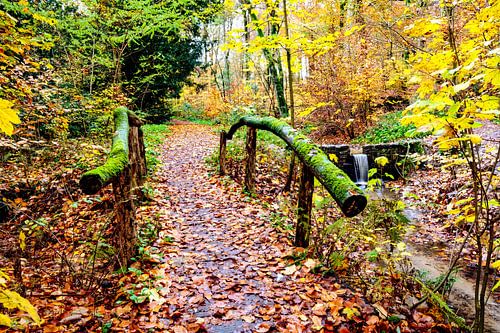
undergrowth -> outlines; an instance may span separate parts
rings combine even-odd
[[[383,116],[376,124],[361,135],[353,140],[352,143],[365,143],[370,144],[394,142],[399,140],[406,139],[406,133],[416,128],[412,125],[402,125],[400,122],[403,116],[402,111],[396,111],[398,112],[389,113]],[[425,136],[422,133],[420,137]]]
[[[152,174],[160,162],[159,157],[160,153],[160,149],[157,148],[162,145],[169,132],[168,125],[164,124],[148,124],[141,127],[143,131],[144,135],[144,143],[146,150],[146,161],[148,170],[148,174]]]

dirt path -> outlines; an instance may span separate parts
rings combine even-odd
[[[353,320],[356,313],[361,317],[374,313],[374,309],[364,304],[360,298],[334,282],[309,273],[307,267],[287,266],[282,257],[293,250],[289,240],[275,231],[269,222],[270,212],[242,193],[240,188],[232,184],[221,185],[222,178],[210,176],[204,160],[217,144],[217,137],[211,133],[209,128],[197,125],[177,125],[172,127],[173,132],[167,141],[163,157],[164,165],[157,175],[159,181],[157,200],[163,203],[164,207],[159,213],[163,225],[158,246],[164,257],[156,272],[163,277],[154,282],[161,287],[160,300],[150,305],[151,311],[141,319],[143,328],[152,327],[180,332],[264,332],[278,331],[293,332],[311,331],[311,327],[340,327],[344,325],[356,325],[355,321],[346,320],[342,315],[342,309],[349,308],[355,313],[348,316]],[[372,316],[372,323],[378,321],[378,317]]]

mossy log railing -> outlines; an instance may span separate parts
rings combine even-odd
[[[134,247],[136,240],[135,209],[134,199],[142,197],[141,187],[146,174],[146,168],[145,151],[142,131],[140,127],[143,123],[134,113],[124,107],[118,107],[114,112],[114,119],[115,131],[113,137],[111,149],[105,164],[83,174],[80,180],[80,187],[85,194],[93,194],[112,183],[115,200],[116,223],[113,244],[117,249],[117,255],[119,262],[122,266],[127,266],[128,262],[134,255]]]
[[[295,153],[302,163],[302,174],[298,202],[298,217],[295,244],[302,247],[308,246],[310,226],[310,217],[312,205],[313,181],[315,176],[329,193],[347,217],[352,217],[358,214],[366,207],[367,199],[362,190],[340,169],[334,165],[323,151],[307,137],[281,120],[271,117],[245,116],[231,126],[228,132],[221,131],[220,146],[220,173],[225,173],[225,154],[226,140],[231,140],[234,134],[241,126],[249,126],[246,148],[247,152],[246,163],[245,187],[249,192],[253,190],[254,175],[255,165],[255,144],[256,136],[252,131],[259,129],[269,131],[283,140]]]

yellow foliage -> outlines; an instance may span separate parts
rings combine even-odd
[[[8,135],[12,135],[14,129],[13,124],[19,124],[20,120],[18,116],[16,111],[12,109],[13,103],[9,101],[0,98],[0,133],[5,133]]]
[[[11,327],[12,323],[11,318],[4,314],[0,314],[0,326],[4,326]]]
[[[467,0],[461,0],[453,4],[458,16],[464,23],[465,29],[455,32],[452,43],[447,29],[449,23],[446,16],[439,20],[422,19],[416,21],[405,30],[408,37],[424,37],[427,45],[409,59],[414,71],[414,77],[407,83],[418,85],[419,100],[408,107],[404,123],[412,123],[419,128],[431,129],[442,138],[437,141],[441,148],[455,147],[462,141],[469,141],[474,144],[481,144],[481,139],[478,135],[472,134],[472,130],[480,125],[475,119],[494,119],[499,113],[500,69],[500,51],[498,37],[500,26],[500,1],[493,1],[489,4],[482,4],[479,11],[471,6]]]
[[[389,162],[388,158],[384,156],[380,156],[376,158],[375,159],[375,163],[378,165],[383,167],[384,166]]]
[[[41,22],[45,23],[51,26],[54,26],[57,22],[57,20],[53,18],[46,17],[42,15],[35,13],[33,15],[33,19],[34,19]]]
[[[5,289],[0,291],[0,303],[7,309],[18,309],[25,312],[29,314],[31,318],[37,325],[41,325],[41,319],[33,305],[26,299],[20,295],[16,292],[9,290]]]
[[[0,304],[6,309],[17,309],[25,312],[29,315],[33,322],[39,326],[42,322],[34,306],[26,299],[20,295],[16,292],[6,289],[6,284],[8,280],[10,280],[9,276],[0,269]],[[0,314],[0,326],[6,326],[10,327],[12,324],[12,320],[8,316],[4,314]]]

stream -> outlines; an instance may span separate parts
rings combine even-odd
[[[469,320],[472,320],[475,312],[474,305],[474,290],[475,280],[459,271],[456,276],[456,280],[449,294],[447,301],[457,314]],[[408,250],[412,255],[410,259],[414,268],[419,271],[426,272],[426,279],[434,279],[446,273],[448,269],[448,263],[438,259],[429,249],[414,243],[408,237],[413,233],[419,232],[415,230],[409,233],[406,240]],[[489,298],[486,309],[485,324],[486,332],[496,333],[500,333],[500,304],[496,303],[492,297]],[[406,208],[404,213],[411,221],[415,221],[419,220],[421,214],[418,210]]]

